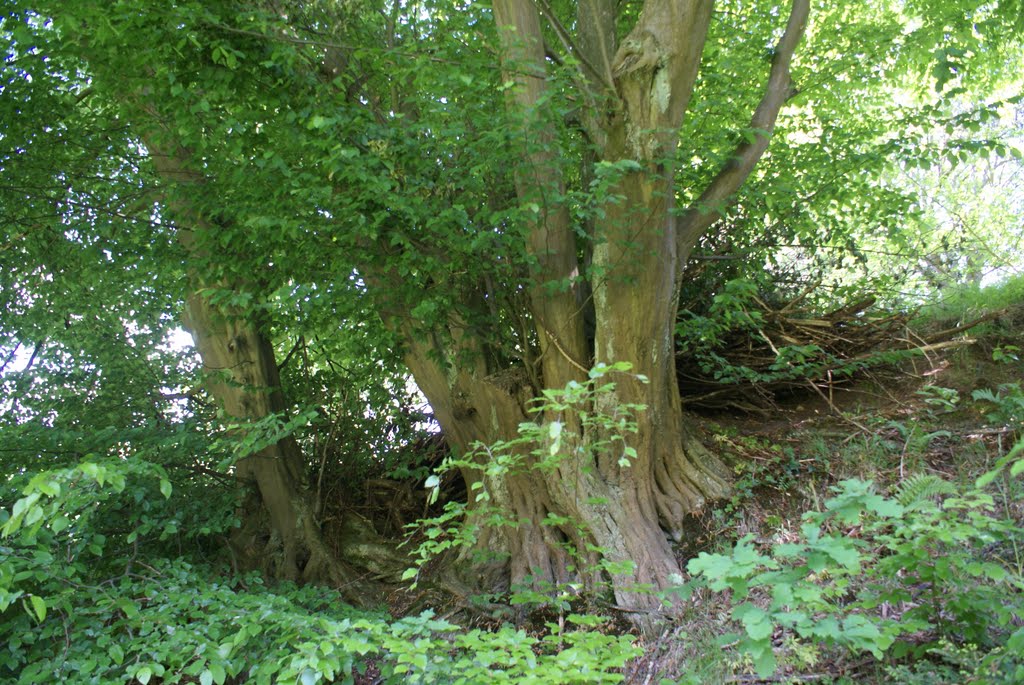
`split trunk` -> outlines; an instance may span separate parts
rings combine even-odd
[[[692,206],[677,212],[673,167],[679,131],[694,88],[713,4],[710,0],[646,0],[632,30],[620,41],[616,38],[618,4],[611,0],[579,2],[574,34],[552,14],[551,5],[524,0],[495,0],[492,7],[501,38],[507,109],[518,124],[523,156],[515,177],[520,204],[541,209],[526,227],[526,249],[537,269],[530,275],[528,311],[519,314],[531,322],[538,355],[527,358],[521,374],[455,363],[468,357],[486,358],[473,342],[446,335],[447,345],[410,334],[407,361],[457,452],[466,452],[474,443],[513,439],[520,423],[531,419],[526,406],[542,390],[584,380],[590,363],[630,362],[632,373],[614,373],[615,389],[600,395],[584,410],[609,415],[624,407],[641,404],[631,459],[608,449],[606,429],[567,419],[569,435],[555,468],[537,469],[526,447],[519,470],[489,477],[486,459],[464,472],[468,482],[484,490],[512,524],[486,532],[480,545],[508,554],[510,583],[532,582],[538,588],[578,579],[591,587],[609,580],[618,606],[643,612],[661,606],[653,591],[665,588],[679,569],[668,539],[681,537],[685,517],[728,491],[726,469],[698,440],[681,409],[675,373],[674,332],[681,268],[698,239],[717,219],[766,148],[778,112],[790,92],[789,62],[807,20],[808,0],[794,0],[787,28],[776,48],[766,92],[749,125],[758,135],[741,145]],[[548,50],[541,27],[541,12],[578,71],[574,82],[579,124],[595,158],[620,174],[599,202],[589,243],[581,248],[567,212],[558,127],[544,117],[551,95]],[[584,334],[583,311],[592,304],[596,326],[593,342]],[[590,266],[579,255],[592,249]]]

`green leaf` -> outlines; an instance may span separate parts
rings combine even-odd
[[[807,613],[802,611],[793,611],[791,612],[779,612],[774,614],[773,618],[782,625],[795,629],[799,629],[805,625],[809,618]]]
[[[840,626],[837,620],[830,616],[818,622],[809,632],[819,639],[833,641],[839,638],[840,634]]]
[[[851,570],[858,568],[861,558],[861,554],[849,539],[829,537],[824,539],[818,543],[816,547],[823,552],[840,565]]]
[[[976,479],[975,484],[976,488],[983,489],[989,485],[998,477],[1002,470],[1002,467],[988,471]]]
[[[548,427],[548,434],[550,442],[548,448],[549,456],[554,457],[557,455],[561,448],[561,437],[563,428],[563,424],[558,421],[552,421]]]
[[[334,123],[334,120],[320,115],[315,115],[309,120],[308,128],[315,130],[325,128]]]
[[[153,673],[152,668],[145,666],[138,669],[135,673],[135,679],[143,685],[147,685],[152,677]]]
[[[25,512],[37,502],[39,498],[39,493],[34,493],[28,496],[20,498],[16,501],[12,509],[12,520],[24,517]]]
[[[36,595],[30,595],[29,598],[35,615],[39,622],[44,621],[47,613],[47,607],[45,601],[40,597]]]
[[[741,611],[738,607],[736,611],[738,616],[745,628],[748,636],[753,640],[760,641],[770,638],[774,631],[774,626],[768,614],[763,610],[756,606],[747,604],[742,606],[747,607]]]
[[[172,490],[172,486],[169,480],[165,479],[161,479],[159,486],[161,494],[166,498],[170,498]]]
[[[1024,459],[1019,459],[1012,464],[1010,471],[1011,476],[1014,477],[1018,476],[1022,473],[1024,473]]]
[[[777,660],[771,648],[770,647],[751,655],[753,660],[756,673],[763,678],[768,678],[774,675],[777,668]]]
[[[885,518],[896,518],[902,516],[904,512],[904,507],[895,500],[878,496],[868,497],[866,504],[867,509],[874,512],[878,515]]]
[[[425,489],[428,490],[428,504],[434,504],[437,500],[440,493],[440,487],[441,481],[440,476],[433,474],[427,478],[425,482]]]
[[[63,515],[59,515],[51,521],[50,526],[51,530],[55,533],[59,533],[61,532],[70,526],[70,519]]]
[[[716,580],[722,578],[734,565],[732,558],[719,554],[709,554],[701,551],[696,558],[690,560],[687,565],[688,572],[693,575],[703,575],[710,580]]]
[[[213,685],[213,674],[208,668],[202,671],[199,677],[200,685]]]
[[[45,480],[37,484],[37,486],[40,492],[50,497],[58,497],[62,489],[58,481],[52,480]]]

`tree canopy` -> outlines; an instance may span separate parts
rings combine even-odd
[[[130,0],[61,2],[11,0],[0,17],[6,53],[0,74],[0,381],[1,483],[7,530],[34,525],[33,551],[70,534],[64,580],[73,585],[90,572],[77,554],[103,555],[110,568],[180,556],[280,580],[332,585],[354,604],[371,604],[411,575],[409,558],[393,544],[402,520],[384,530],[356,511],[375,487],[428,489],[422,507],[454,541],[435,583],[452,594],[578,586],[652,627],[653,618],[680,612],[678,550],[695,515],[733,491],[734,472],[688,412],[683,365],[693,363],[718,380],[729,326],[767,342],[780,369],[822,350],[778,348],[737,301],[799,302],[835,313],[870,292],[892,307],[915,308],[944,288],[980,284],[1018,269],[1021,237],[1021,4],[1011,1],[642,0],[344,1]],[[0,608],[43,593],[18,588],[43,563],[12,551],[10,574],[0,561]]]

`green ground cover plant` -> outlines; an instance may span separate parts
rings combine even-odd
[[[1024,471],[1021,455],[1024,445],[1019,444],[968,489],[930,475],[906,479],[892,496],[878,495],[869,481],[845,480],[834,487],[822,510],[805,513],[798,540],[759,548],[750,535],[739,540],[728,553],[701,554],[686,565],[694,579],[680,588],[687,595],[702,587],[729,594],[732,618],[743,628],[740,633],[721,638],[750,659],[761,677],[773,676],[777,668],[776,643],[781,635],[792,635],[811,644],[835,645],[879,658],[923,657],[936,651],[968,647],[975,655],[974,674],[986,682],[1015,682],[1024,675],[1024,664],[1014,654],[1024,639],[1024,630],[1018,626],[1024,607],[1024,578],[1019,555],[1024,529],[998,512],[994,496],[986,489],[1006,468],[1013,477]]]

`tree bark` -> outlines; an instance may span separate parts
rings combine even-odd
[[[678,568],[664,530],[679,536],[683,517],[728,489],[719,462],[684,431],[679,398],[674,386],[675,240],[670,217],[671,169],[649,162],[671,154],[678,125],[694,80],[711,3],[688,3],[681,17],[673,11],[678,3],[657,3],[611,60],[614,41],[607,2],[591,2],[592,16],[580,5],[581,23],[600,33],[584,43],[589,72],[580,77],[590,84],[616,77],[623,94],[619,114],[602,123],[605,160],[646,160],[645,170],[627,175],[613,192],[626,200],[606,203],[595,259],[603,278],[594,285],[597,314],[596,358],[604,362],[628,361],[652,382],[646,385],[630,374],[621,374],[615,392],[600,399],[609,413],[624,404],[644,404],[635,461],[627,467],[619,466],[621,456],[593,448],[607,437],[598,428],[584,428],[572,415],[561,416],[571,437],[557,467],[548,473],[537,470],[525,446],[519,470],[488,477],[485,463],[464,473],[470,483],[481,481],[491,500],[515,524],[487,533],[481,543],[509,555],[509,581],[514,585],[530,579],[537,588],[577,579],[592,587],[610,581],[617,604],[629,609],[654,608],[661,603],[649,590],[664,588]],[[587,346],[577,288],[582,279],[575,238],[566,207],[556,138],[540,107],[547,95],[546,64],[537,5],[527,0],[496,0],[493,6],[504,49],[502,67],[516,86],[508,91],[507,107],[519,125],[524,157],[515,177],[521,204],[541,208],[526,223],[526,249],[536,265],[529,290],[531,320],[539,347],[542,384],[553,389],[584,380],[594,352]],[[518,425],[529,418],[525,402],[535,394],[526,377],[511,386],[503,376],[438,359],[439,344],[409,330],[407,362],[456,450],[464,453],[474,443],[514,439]],[[632,572],[608,574],[601,562],[634,563]],[[675,71],[672,83],[654,74],[660,64]],[[481,351],[462,349],[441,356],[465,359],[467,351],[482,359]],[[697,43],[681,41],[674,31],[695,31]],[[663,42],[680,48],[656,54]],[[544,523],[550,513],[562,523]],[[569,288],[551,287],[568,280]]]
[[[503,69],[516,86],[508,90],[508,107],[520,127],[519,134],[524,151],[522,163],[515,173],[517,194],[523,206],[532,203],[537,207],[534,217],[526,221],[527,251],[535,265],[530,277],[530,312],[539,344],[542,376],[548,387],[560,387],[571,380],[581,380],[589,361],[578,290],[583,278],[577,256],[576,238],[571,228],[568,208],[564,202],[565,186],[561,173],[557,137],[539,107],[547,91],[544,48],[536,5],[518,0],[495,0],[493,8],[504,50]]]
[[[682,225],[676,219],[673,163],[680,127],[694,89],[712,9],[712,0],[646,0],[634,28],[617,44],[612,3],[607,0],[583,0],[577,5],[576,38],[558,21],[548,3],[534,0],[495,0],[493,8],[503,47],[502,69],[515,86],[507,91],[506,106],[519,125],[524,157],[515,181],[520,203],[543,208],[526,223],[526,250],[537,265],[530,288],[530,316],[541,352],[542,384],[549,389],[580,381],[589,362],[630,362],[633,373],[618,373],[614,390],[600,395],[591,411],[610,413],[625,405],[644,405],[637,417],[636,456],[624,466],[621,454],[605,449],[604,429],[569,421],[566,428],[575,435],[555,469],[540,473],[526,453],[520,471],[488,479],[484,466],[466,474],[468,482],[482,481],[492,501],[519,524],[488,537],[485,543],[509,553],[512,584],[531,577],[536,585],[575,578],[592,586],[608,580],[618,605],[629,610],[655,610],[661,603],[652,591],[665,588],[678,567],[667,537],[681,538],[684,518],[729,491],[727,470],[697,439],[682,410],[676,382],[674,336],[679,274],[695,239],[713,223],[688,212]],[[556,137],[541,111],[549,90],[541,13],[564,49],[580,64],[576,84],[585,109],[579,118],[601,161],[617,164],[622,173],[600,204],[594,239],[592,274],[581,274],[576,242],[565,207]],[[512,439],[534,390],[526,383],[512,390],[482,369],[447,367],[429,340],[409,334],[408,363],[456,449],[464,451],[474,442]],[[717,198],[734,193],[762,153],[788,84],[788,62],[805,24],[807,0],[795,0],[788,28],[778,47],[765,99],[753,118],[766,133],[753,148],[739,150],[739,158],[708,191]],[[596,335],[591,349],[582,331],[579,301],[572,289],[589,276],[596,315]],[[633,562],[630,572],[607,573],[601,562]],[[568,292],[549,286],[570,279]],[[551,513],[564,523],[541,523]]]
[[[368,525],[350,547],[352,558],[338,559],[325,543],[316,516],[301,448],[291,435],[284,438],[236,461],[235,468],[238,478],[252,487],[243,495],[240,510],[241,525],[231,535],[232,551],[241,568],[258,569],[273,577],[298,582],[324,582],[343,589],[350,600],[359,604],[367,599],[357,568],[371,571],[374,576],[398,578],[404,562],[378,541]],[[190,275],[193,292],[187,297],[182,321],[192,336],[203,363],[206,387],[228,419],[242,425],[275,415],[286,418],[288,411],[272,343],[254,315],[211,303],[202,276],[192,269]],[[166,201],[173,218],[178,222],[179,240],[194,258],[201,257],[197,233],[214,229],[190,203],[186,194],[204,179],[189,167],[187,151],[165,143],[154,133],[145,139],[158,174],[168,184]]]
[[[305,467],[300,448],[292,437],[288,436],[238,461],[235,467],[239,479],[254,483],[269,517],[272,531],[269,541],[260,545],[260,535],[249,522],[235,531],[236,550],[252,565],[270,564],[268,571],[275,577],[296,581],[328,580],[337,583],[349,580],[332,566],[331,556],[323,543],[305,487]],[[230,316],[212,304],[200,291],[188,297],[183,323],[192,334],[207,374],[207,388],[230,419],[244,423],[286,413],[286,409],[272,347],[255,326],[241,317]],[[243,517],[252,517],[252,508],[243,511]]]

